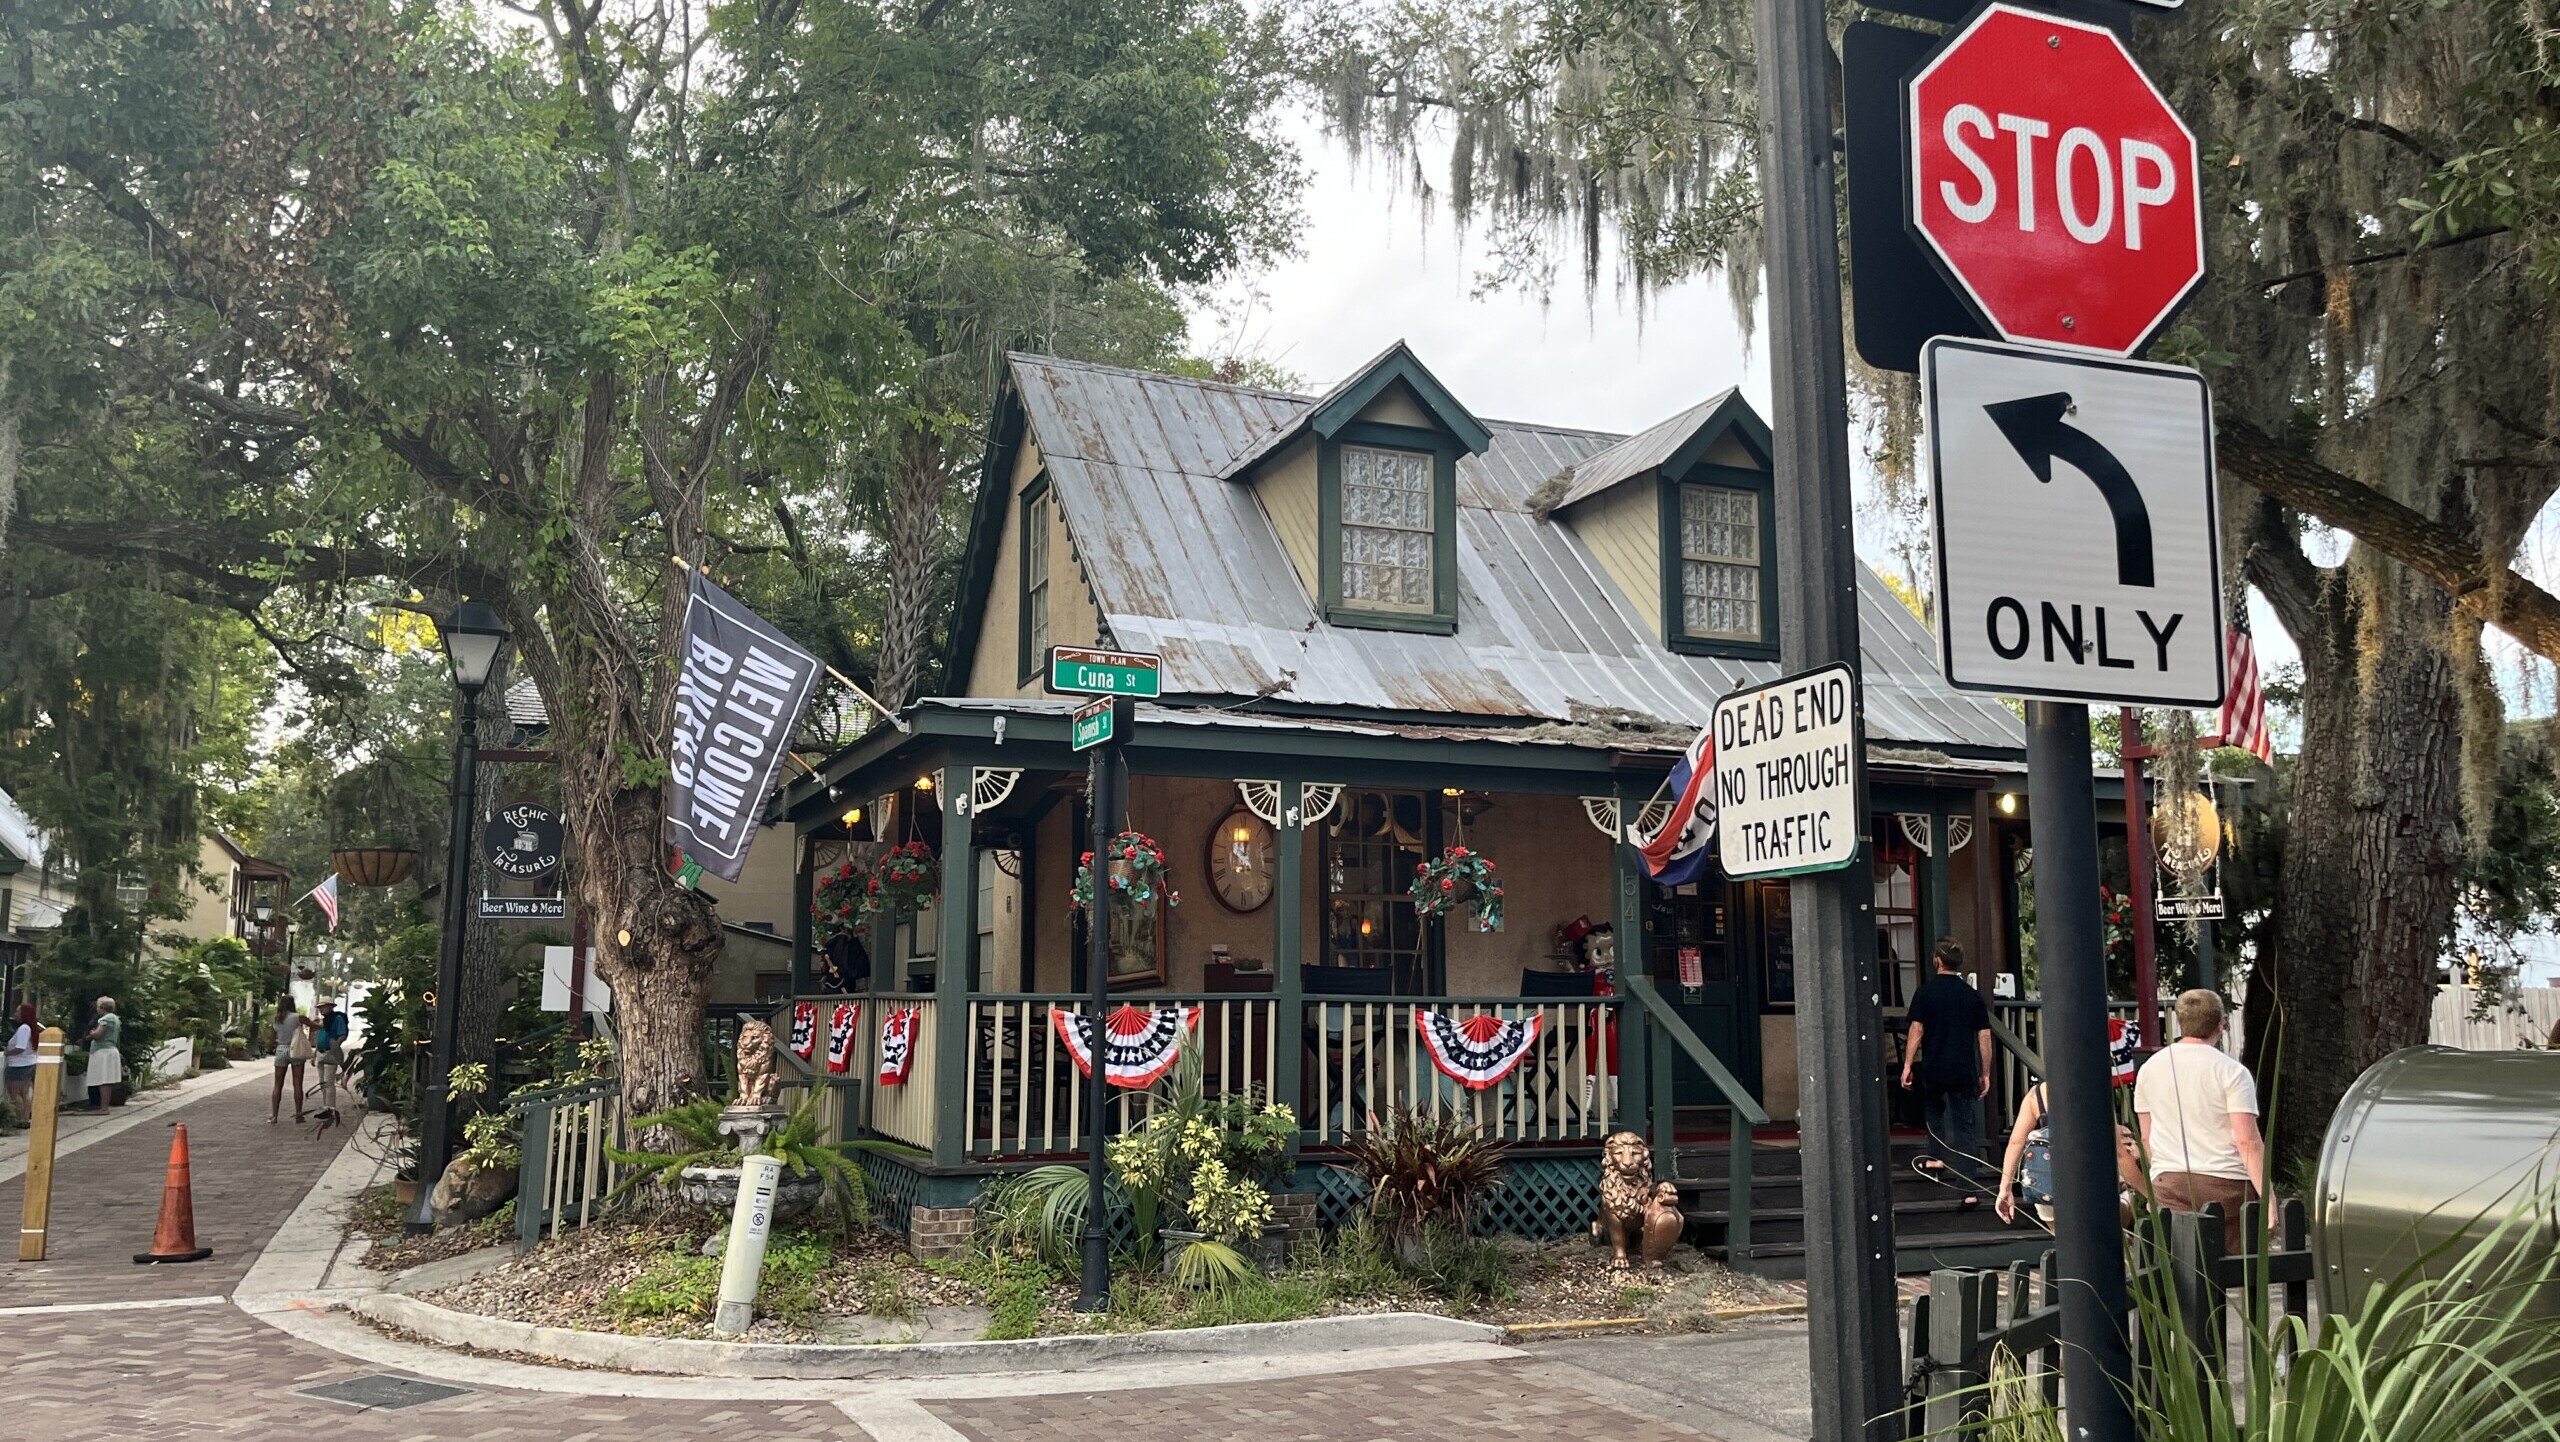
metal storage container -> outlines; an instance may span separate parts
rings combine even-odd
[[[2526,1244],[2544,1249],[2560,1245],[2560,1051],[2471,1052],[2438,1047],[2413,1047],[2394,1053],[2368,1070],[2344,1096],[2322,1147],[2313,1202],[2313,1242],[2323,1311],[2342,1315],[2375,1283],[2416,1265],[2427,1275],[2440,1275],[2518,1205],[2532,1205],[2540,1213]],[[2560,1317],[2560,1286],[2553,1286],[2538,1311]]]

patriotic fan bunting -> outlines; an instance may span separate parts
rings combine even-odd
[[[907,1082],[913,1064],[918,1026],[918,1009],[910,1007],[890,1011],[884,1019],[881,1036],[880,1065],[877,1080],[882,1086],[899,1086]]]
[[[836,1006],[832,1012],[826,1069],[831,1073],[841,1074],[850,1070],[855,1042],[855,1028],[861,1010],[857,1004],[844,1003]]]
[[[2138,1028],[2132,1023],[2119,1019],[2109,1019],[2111,1077],[2115,1087],[2134,1086],[2137,1077],[2139,1038]]]
[[[1506,1078],[1528,1054],[1539,1035],[1543,1018],[1534,1014],[1524,1020],[1509,1020],[1493,1015],[1478,1015],[1460,1019],[1441,1012],[1416,1010],[1416,1025],[1438,1071],[1472,1090],[1492,1088]]]
[[[816,1049],[817,1008],[815,1003],[794,1003],[789,1042],[789,1050],[803,1061],[811,1060]]]
[[[1125,1005],[1109,1013],[1105,1019],[1107,1038],[1105,1073],[1109,1085],[1130,1089],[1146,1088],[1173,1068],[1184,1038],[1197,1021],[1198,1006],[1146,1009]],[[1082,1014],[1063,1008],[1052,1007],[1053,1028],[1083,1073],[1090,1077],[1092,1069],[1089,1022]]]

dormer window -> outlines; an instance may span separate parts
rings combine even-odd
[[[1434,513],[1431,453],[1344,445],[1341,450],[1341,598],[1344,605],[1428,613],[1434,607]]]
[[[1049,546],[1053,497],[1046,476],[1041,476],[1025,491],[1021,504],[1019,672],[1025,685],[1040,674],[1051,639],[1050,611],[1051,581]]]
[[[1774,528],[1767,471],[1700,463],[1684,479],[1664,486],[1664,535],[1677,538],[1677,549],[1665,546],[1665,615],[1668,642],[1677,650],[1748,657],[1774,655],[1777,645],[1773,558]]]

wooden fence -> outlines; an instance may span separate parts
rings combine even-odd
[[[523,1141],[516,1206],[517,1251],[529,1251],[546,1233],[584,1225],[601,1213],[607,1194],[620,1183],[625,1170],[604,1154],[607,1146],[626,1147],[619,1083],[605,1079],[573,1088],[522,1089],[509,1099],[509,1109],[521,1119]]]

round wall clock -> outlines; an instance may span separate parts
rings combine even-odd
[[[1268,904],[1274,889],[1276,862],[1275,834],[1270,826],[1240,803],[1216,824],[1207,840],[1205,868],[1212,892],[1224,907],[1238,913],[1251,913]]]

